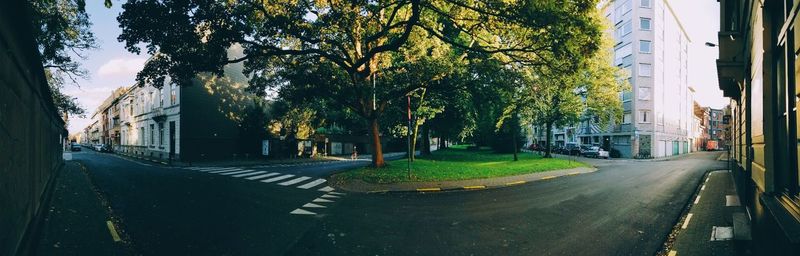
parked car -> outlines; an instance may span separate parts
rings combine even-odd
[[[582,155],[586,157],[597,158],[605,158],[605,159],[609,158],[609,152],[604,150],[601,148],[597,146],[592,146],[587,149],[583,151]]]
[[[573,155],[581,155],[581,146],[580,146],[576,143],[566,143],[562,151],[562,154]]]
[[[73,151],[80,151],[82,150],[81,145],[76,142],[72,142],[70,146],[70,150]]]

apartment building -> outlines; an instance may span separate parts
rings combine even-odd
[[[797,82],[800,77],[800,65],[797,61],[797,54],[800,50],[800,32],[798,14],[800,2],[791,1],[720,0],[720,28],[718,39],[719,58],[717,62],[719,85],[725,96],[730,98],[731,169],[742,203],[747,207],[752,229],[752,243],[755,255],[800,255],[800,172],[798,160],[800,138],[797,107],[800,97]]]
[[[640,158],[661,157],[682,154],[690,152],[691,136],[693,118],[693,92],[688,85],[688,46],[690,40],[680,21],[667,1],[661,0],[619,0],[610,2],[605,14],[614,26],[614,65],[625,69],[630,76],[631,90],[622,93],[624,113],[620,123],[607,128],[599,127],[589,119],[581,124],[578,135],[583,143],[596,144],[619,152],[622,157],[635,157]]]

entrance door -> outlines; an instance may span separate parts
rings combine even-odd
[[[171,161],[174,157],[175,153],[175,137],[176,131],[175,124],[174,120],[169,123],[169,157]]]

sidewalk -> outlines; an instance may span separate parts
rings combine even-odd
[[[81,170],[81,166],[75,161],[67,161],[56,182],[51,201],[46,214],[34,243],[35,248],[31,255],[131,255],[129,248],[123,241],[115,242],[115,238],[111,233],[108,221],[112,219],[93,188],[88,176]],[[111,226],[116,228],[116,223]]]
[[[136,161],[141,161],[150,164],[160,164],[165,166],[186,167],[226,167],[230,166],[243,167],[257,167],[280,166],[303,166],[321,164],[340,161],[369,161],[373,157],[369,154],[363,155],[359,155],[356,160],[352,160],[349,156],[324,156],[312,158],[278,159],[253,159],[231,160],[210,161],[190,162],[183,162],[177,161],[170,163],[160,160],[123,153],[116,153],[115,151],[114,155]],[[384,153],[384,158],[404,157],[407,154],[404,152]]]
[[[658,255],[750,255],[749,243],[751,239],[749,219],[748,214],[740,202],[733,183],[732,174],[726,170],[708,172],[704,181],[700,185],[697,195],[691,199],[688,213],[680,219],[667,242],[667,248]]]

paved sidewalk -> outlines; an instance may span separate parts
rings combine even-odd
[[[82,171],[79,163],[72,161],[67,161],[56,182],[51,201],[36,239],[33,255],[131,255],[124,242],[115,242],[110,232],[108,221],[111,219],[108,212],[93,189],[88,176]]]
[[[725,170],[709,172],[701,184],[697,195],[692,199],[688,214],[682,217],[670,237],[668,250],[662,251],[662,255],[666,254],[671,256],[682,255],[750,255],[749,242],[751,240],[749,218],[745,209],[740,202],[735,189],[731,172]]]

